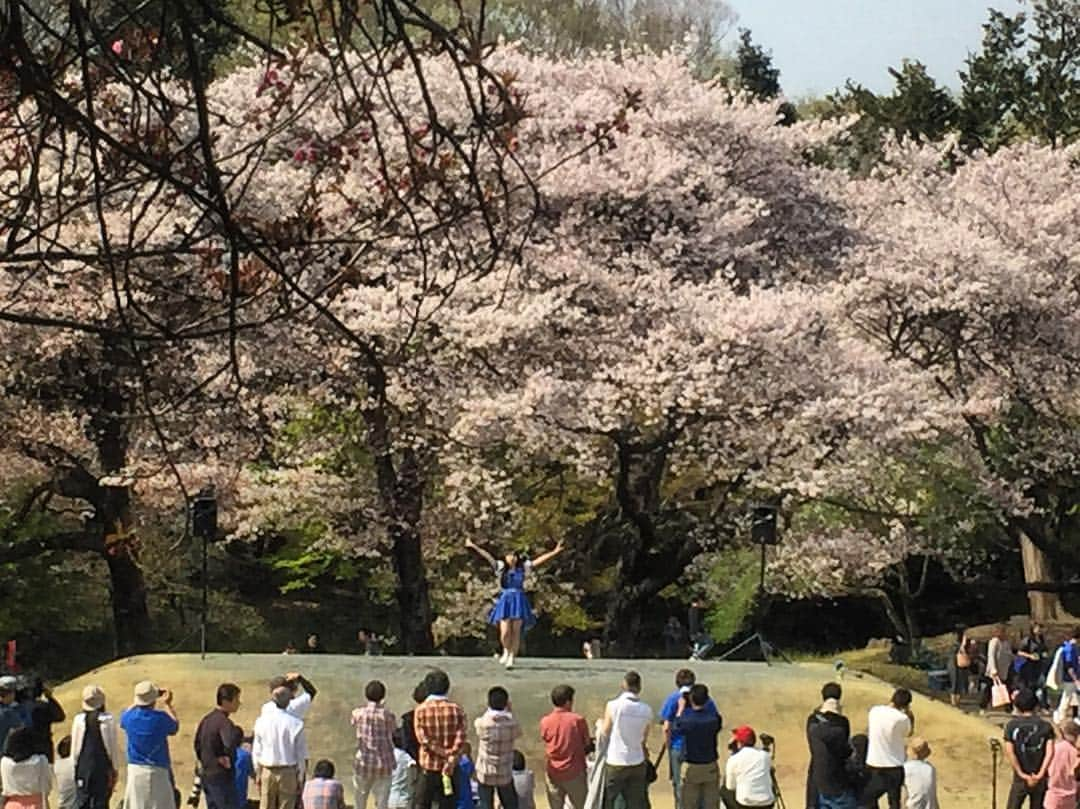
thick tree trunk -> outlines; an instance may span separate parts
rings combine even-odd
[[[1040,548],[1035,545],[1026,533],[1021,532],[1019,536],[1025,583],[1030,584],[1040,583],[1049,584],[1056,582],[1056,578],[1048,557]],[[1045,591],[1029,590],[1028,595],[1030,616],[1032,620],[1043,623],[1060,621],[1067,617],[1058,593]]]

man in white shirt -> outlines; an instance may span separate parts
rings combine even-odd
[[[620,795],[624,798],[626,809],[648,809],[647,741],[653,714],[651,707],[640,700],[641,678],[637,672],[629,671],[623,678],[623,691],[617,698],[607,703],[602,726],[602,735],[609,740],[605,760],[605,776],[603,796],[603,809],[611,809]]]
[[[256,779],[260,792],[260,809],[294,809],[299,793],[302,772],[308,755],[303,722],[289,710],[292,693],[288,687],[280,685],[272,694],[272,710],[261,713],[254,725],[252,756],[256,771]]]
[[[726,763],[724,785],[721,791],[721,798],[727,809],[769,809],[775,804],[771,756],[767,751],[756,748],[756,734],[750,726],[739,726],[732,733],[732,740],[729,746],[733,753]]]
[[[878,705],[870,709],[868,717],[868,745],[866,761],[867,780],[859,806],[876,807],[881,796],[887,796],[889,809],[900,809],[901,788],[904,782],[904,766],[906,759],[906,742],[913,729],[913,718],[910,708],[912,697],[910,690],[900,688],[895,691],[889,705]]]
[[[290,701],[287,710],[301,720],[305,719],[307,714],[318,691],[311,682],[301,674],[297,672],[291,672],[281,676],[276,676],[270,680],[269,687],[271,694],[277,689],[283,687],[288,689],[290,693]],[[261,713],[274,713],[277,709],[272,699],[262,706]]]
[[[904,785],[907,796],[906,809],[939,809],[936,791],[936,770],[927,760],[931,752],[929,744],[923,738],[913,737],[909,745],[909,757],[904,766]]]

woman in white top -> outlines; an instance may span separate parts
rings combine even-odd
[[[46,809],[48,795],[52,787],[52,770],[46,755],[32,753],[35,739],[31,729],[23,727],[11,731],[6,742],[6,753],[0,761],[0,779],[2,783],[3,809]]]

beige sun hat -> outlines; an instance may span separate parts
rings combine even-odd
[[[145,706],[153,706],[160,695],[160,690],[153,682],[148,680],[139,682],[134,689],[134,701],[136,705]]]
[[[85,711],[99,710],[103,708],[105,703],[105,693],[98,685],[91,684],[84,687],[82,694],[82,706]]]

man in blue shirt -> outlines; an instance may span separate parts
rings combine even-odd
[[[142,681],[135,686],[134,704],[121,714],[120,725],[127,735],[127,753],[128,763],[124,803],[125,809],[175,809],[176,804],[167,737],[177,734],[180,725],[172,706],[173,696],[169,690],[160,689],[151,681]],[[156,703],[160,697],[163,707],[157,710]]]
[[[1059,704],[1053,715],[1054,723],[1059,724],[1074,715],[1077,703],[1078,685],[1080,681],[1080,626],[1071,631],[1070,637],[1066,639],[1061,648],[1061,696]]]
[[[675,809],[684,809],[681,799],[681,779],[683,743],[682,735],[673,727],[674,720],[678,713],[679,705],[696,681],[694,671],[687,669],[680,669],[675,676],[676,690],[669,695],[662,706],[660,717],[663,723],[665,738],[668,748],[669,769],[673,790]],[[719,718],[719,713],[713,701],[708,699],[705,709]],[[698,807],[687,804],[688,809],[698,809]]]
[[[690,807],[702,806],[711,809],[718,806],[720,774],[718,767],[717,736],[721,728],[722,721],[711,702],[707,687],[701,684],[696,684],[691,687],[686,699],[681,699],[672,729],[679,734],[682,742],[681,756],[684,763],[681,797],[684,804]]]
[[[2,753],[8,735],[11,730],[27,724],[22,708],[16,701],[17,680],[14,676],[7,675],[0,677],[0,753]]]

